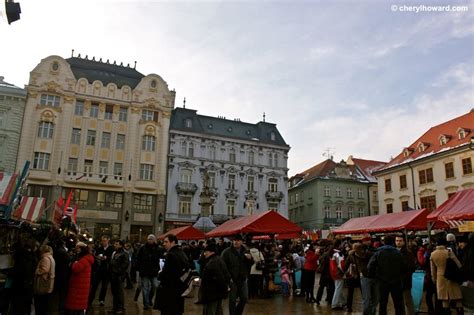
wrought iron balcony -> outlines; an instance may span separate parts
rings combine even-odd
[[[283,192],[279,191],[274,192],[270,191],[267,191],[265,194],[267,200],[271,200],[280,202],[283,198],[284,196]]]
[[[190,194],[194,195],[194,194],[197,190],[197,185],[193,183],[178,182],[176,185],[176,189],[178,194]]]

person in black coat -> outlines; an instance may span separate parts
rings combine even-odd
[[[159,261],[163,257],[161,249],[157,244],[155,235],[151,234],[147,238],[147,242],[139,249],[136,262],[139,273],[143,295],[143,304],[145,310],[153,306],[152,302],[152,298],[158,286],[158,273],[160,269]]]
[[[57,241],[53,250],[53,257],[55,261],[55,277],[53,294],[55,302],[54,305],[58,304],[58,309],[59,315],[63,313],[69,285],[69,265],[71,261],[71,257],[68,253],[68,250],[63,240],[57,240]]]
[[[178,245],[178,241],[175,235],[169,234],[164,238],[163,245],[167,251],[163,268],[158,277],[160,282],[155,299],[154,309],[160,309],[162,315],[178,315],[184,313],[184,297],[181,296],[186,285],[184,285],[180,278],[183,274],[183,271],[192,268],[192,266],[185,254]]]
[[[94,301],[96,292],[101,283],[101,289],[99,295],[99,302],[100,306],[105,306],[105,299],[107,291],[108,284],[110,280],[109,269],[109,265],[112,255],[114,251],[114,246],[110,245],[108,236],[102,236],[101,241],[101,245],[96,250],[95,259],[98,264],[98,267],[96,271],[93,279],[92,286],[90,293],[89,301],[89,305],[92,305],[93,301]]]
[[[217,255],[218,249],[215,244],[210,244],[205,247],[203,254],[205,258],[205,264],[203,269],[201,272],[201,301],[204,305],[203,310],[203,315],[218,315],[223,314],[222,304],[222,300],[226,298],[229,290],[230,282],[231,277],[224,262],[221,257]]]
[[[110,263],[110,279],[113,298],[113,309],[116,314],[123,313],[124,309],[124,288],[123,283],[125,279],[129,264],[129,257],[128,253],[124,249],[124,242],[121,240],[116,240],[114,244],[115,251],[112,255]]]
[[[14,261],[15,263],[11,274],[13,282],[12,283],[12,314],[19,315],[30,315],[33,296],[34,275],[37,263],[36,251],[37,247],[35,240],[27,240],[24,244],[19,244],[14,253]]]
[[[397,249],[399,250],[403,257],[406,268],[403,275],[402,281],[404,302],[407,315],[415,315],[414,307],[414,303],[411,295],[412,283],[412,278],[413,274],[416,269],[416,260],[415,256],[409,248],[406,245],[404,236],[396,236],[395,240]]]

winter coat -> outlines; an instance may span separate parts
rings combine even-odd
[[[88,305],[89,290],[90,286],[91,273],[91,269],[94,262],[94,258],[91,254],[87,254],[76,261],[72,264],[67,299],[66,297],[65,309],[70,310],[76,311],[83,310],[87,309]]]
[[[393,285],[397,284],[401,285],[401,279],[407,268],[404,260],[401,254],[394,246],[385,245],[380,247],[371,258],[368,265],[368,269],[369,277],[373,277],[380,281],[386,285]]]
[[[37,263],[37,261],[35,253],[23,247],[19,247],[14,254],[14,259],[15,263],[11,274],[13,282],[12,285],[12,292],[17,295],[27,296],[29,295],[33,296],[33,285],[34,275]]]
[[[46,293],[52,293],[54,287],[55,271],[55,262],[51,253],[47,252],[42,254],[35,271],[35,277],[41,277],[46,280],[47,280],[49,276],[51,280],[52,279],[50,283],[50,290]]]
[[[68,288],[69,270],[70,257],[67,251],[64,247],[60,247],[56,249],[55,248],[53,256],[55,261],[55,276],[54,291],[59,292],[66,292]]]
[[[160,258],[162,258],[162,254],[160,249],[157,244],[149,244],[147,243],[141,247],[138,252],[137,259],[137,268],[139,272],[140,277],[156,277],[160,269],[159,262]]]
[[[314,271],[316,271],[318,266],[318,260],[319,256],[315,254],[315,253],[312,249],[308,249],[306,252],[305,257],[305,262],[303,268],[304,269]]]
[[[238,285],[244,282],[247,278],[247,265],[249,261],[245,256],[245,248],[242,246],[238,252],[233,245],[232,247],[227,248],[222,252],[221,256],[226,265],[229,272],[234,283]]]
[[[225,299],[227,297],[228,289],[230,285],[230,275],[224,262],[220,256],[214,254],[206,259],[205,267],[201,273],[201,285],[200,289],[201,295],[201,302],[205,304],[221,299]]]
[[[402,280],[403,288],[404,290],[408,290],[412,288],[412,276],[416,269],[416,260],[415,256],[412,252],[411,250],[404,248],[399,252],[402,254],[406,267]]]
[[[263,271],[261,270],[257,270],[256,266],[258,261],[263,261],[265,260],[263,254],[256,248],[251,248],[250,250],[250,254],[252,257],[254,263],[252,264],[250,272],[251,275],[262,275],[263,273]]]
[[[357,275],[352,275],[355,277],[360,279],[361,273],[363,277],[368,277],[368,271],[367,267],[369,262],[372,255],[372,252],[371,252],[367,250],[363,250],[359,251],[351,250],[349,253],[347,260],[345,263],[345,270],[349,269],[351,264],[354,264]]]
[[[121,248],[113,253],[112,258],[110,262],[110,269],[111,277],[115,279],[118,279],[123,280],[127,271],[129,264],[129,256],[127,252]]]
[[[432,252],[430,260],[431,262],[431,269],[432,279],[436,286],[437,290],[437,296],[439,300],[455,300],[462,299],[461,289],[459,284],[455,282],[449,280],[444,277],[448,256],[452,258],[460,268],[461,265],[454,253],[449,253],[445,246],[437,246],[435,251]]]

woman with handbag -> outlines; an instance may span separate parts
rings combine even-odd
[[[46,315],[48,312],[48,303],[50,299],[51,294],[54,288],[55,270],[55,263],[54,259],[52,255],[53,251],[51,247],[47,245],[44,245],[39,248],[40,259],[36,268],[34,282],[34,295],[35,315]]]
[[[255,298],[262,294],[263,286],[263,270],[265,266],[265,259],[262,253],[258,248],[256,243],[252,243],[249,251],[253,261],[253,263],[250,269],[249,282],[249,298]]]
[[[442,302],[443,312],[449,313],[449,305],[452,300],[455,304],[457,315],[464,314],[462,303],[462,296],[460,284],[454,281],[448,280],[445,276],[449,259],[452,259],[460,269],[461,265],[454,253],[446,248],[447,241],[444,237],[440,237],[437,241],[436,249],[432,252],[430,260],[431,266],[431,272],[432,278],[437,290],[437,298]]]

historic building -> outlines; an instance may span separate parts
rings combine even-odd
[[[377,179],[372,175],[373,171],[383,166],[385,162],[374,161],[354,158],[350,156],[347,160],[336,163],[332,159],[328,159],[290,178],[289,183],[289,217],[291,221],[308,230],[317,229],[326,229],[340,225],[352,217],[360,217],[378,214],[377,193]]]
[[[27,160],[31,161],[28,183],[28,194],[32,196],[45,196],[49,207],[61,195],[66,198],[70,190],[74,189],[73,199],[79,206],[77,219],[78,225],[96,236],[103,234],[133,239],[152,232],[162,234],[163,228],[166,194],[166,168],[169,124],[176,93],[169,90],[166,82],[156,74],[143,75],[132,66],[78,56],[65,59],[59,56],[50,56],[44,59],[31,71],[29,83],[26,87],[27,97],[17,168]],[[46,214],[51,216],[51,207]]]
[[[4,81],[4,77],[0,77],[0,160],[0,170],[11,174],[15,172],[16,168],[17,156],[20,139],[20,135],[22,126],[22,119],[25,107],[26,93],[24,89],[15,86]]]
[[[375,173],[378,179],[380,213],[400,212],[405,210],[423,208],[434,209],[449,198],[453,194],[462,189],[474,187],[474,174],[472,165],[474,157],[474,109],[468,113],[431,128],[415,141],[408,146],[386,165]]]
[[[272,209],[287,216],[287,159],[290,148],[280,134],[275,124],[262,121],[254,124],[217,117],[198,115],[196,110],[177,108],[173,110],[170,128],[170,141],[168,163],[168,189],[166,218],[167,228],[195,223],[201,211],[199,203],[203,185],[203,174],[207,173],[212,197],[211,213],[210,218],[217,224],[238,216],[242,216]]]

